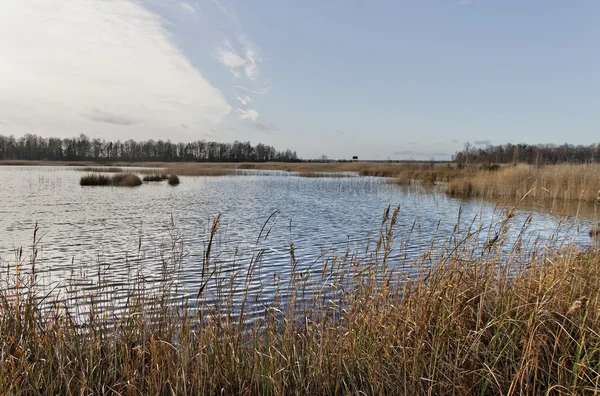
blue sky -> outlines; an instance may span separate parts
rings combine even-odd
[[[400,1],[309,1],[141,0],[0,0],[4,12],[0,16],[0,90],[0,133],[72,136],[80,133],[112,139],[170,139],[177,142],[204,139],[223,141],[248,140],[296,150],[301,157],[348,158],[355,155],[365,159],[445,159],[468,142],[481,145],[512,142],[589,144],[599,142],[600,100],[599,1],[424,0]]]

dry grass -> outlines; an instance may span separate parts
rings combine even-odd
[[[167,305],[165,295],[144,294],[143,284],[135,285],[127,312],[117,318],[104,315],[93,294],[85,300],[88,313],[83,328],[69,307],[57,302],[52,310],[42,310],[36,298],[35,253],[26,276],[22,254],[0,294],[0,389],[7,394],[122,394],[126,395],[245,394],[287,395],[292,394],[336,395],[341,394],[472,394],[491,395],[598,394],[600,387],[600,258],[597,252],[549,246],[529,251],[524,255],[507,257],[503,245],[510,212],[495,239],[489,241],[484,251],[469,246],[474,233],[458,234],[440,251],[428,251],[413,264],[421,271],[406,273],[394,267],[393,250],[399,243],[392,235],[399,213],[387,211],[383,218],[379,240],[362,254],[350,252],[326,259],[320,274],[310,276],[297,268],[294,246],[290,245],[291,274],[288,280],[278,279],[278,291],[253,326],[244,324],[252,296],[249,290],[262,253],[259,249],[241,272],[225,275],[218,290],[199,289],[198,309]],[[239,278],[245,285],[245,298],[235,305],[228,296]],[[210,258],[210,242],[203,263],[206,279],[219,271],[217,262]],[[216,303],[202,303],[203,292],[221,296]],[[218,217],[213,224],[212,241],[220,223]]]
[[[119,173],[124,172],[123,168],[119,167],[83,167],[81,168],[77,168],[76,170],[78,171],[99,173],[103,172],[108,173]]]
[[[447,187],[447,193],[454,196],[477,197],[510,200],[525,198],[542,201],[567,200],[586,202],[593,202],[600,198],[600,165],[596,164],[576,165],[552,165],[539,168],[531,165],[519,164],[519,165],[505,167],[495,172],[479,172],[463,178],[452,180]]]
[[[143,176],[143,181],[148,182],[159,182],[165,180],[166,180],[170,177],[168,175],[163,173],[162,174],[158,173],[160,174],[150,174]]]
[[[133,187],[138,186],[142,184],[142,180],[136,174],[132,173],[117,173],[110,177],[105,175],[96,173],[92,173],[81,177],[80,182],[80,186],[106,186],[129,187]]]
[[[355,175],[350,173],[338,172],[301,172],[297,174],[299,177],[312,178],[341,178],[354,177]]]

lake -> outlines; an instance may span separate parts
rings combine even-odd
[[[31,254],[35,224],[39,227],[36,264],[39,287],[56,297],[75,301],[101,287],[112,291],[103,295],[104,302],[119,306],[132,282],[141,277],[149,285],[157,285],[167,279],[176,284],[178,296],[193,299],[198,293],[210,268],[204,268],[213,220],[220,214],[220,226],[211,246],[210,265],[218,264],[220,270],[211,281],[211,285],[247,268],[253,253],[262,255],[251,284],[252,289],[266,302],[274,277],[288,277],[291,270],[290,247],[292,243],[297,269],[318,273],[327,259],[346,252],[365,252],[368,244],[373,249],[381,228],[382,216],[386,208],[401,205],[393,245],[393,265],[410,269],[415,259],[424,255],[430,246],[446,241],[455,234],[460,211],[460,225],[457,231],[482,228],[475,241],[481,246],[502,227],[503,209],[488,201],[456,199],[446,196],[441,188],[404,187],[393,184],[384,178],[360,177],[350,174],[345,177],[307,178],[284,172],[247,172],[243,175],[211,177],[180,177],[182,183],[175,187],[163,183],[147,183],[135,188],[109,187],[80,187],[79,180],[83,173],[67,167],[0,167],[0,259],[3,277],[11,274],[18,259],[16,251],[23,246],[23,271]],[[552,237],[562,243],[573,242],[584,246],[592,243],[588,231],[597,220],[590,209],[585,215],[562,217],[531,205],[517,210],[507,234],[508,239],[516,239],[520,234],[524,245],[543,244]]]

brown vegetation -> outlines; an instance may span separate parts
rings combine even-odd
[[[600,165],[596,164],[576,165],[569,164],[538,167],[532,165],[520,164],[516,166],[508,166],[494,172],[477,172],[465,177],[452,180],[447,187],[447,193],[454,196],[475,197],[481,197],[490,199],[513,200],[525,197],[535,200],[569,200],[585,202],[594,202],[597,196],[597,192],[600,187]]]
[[[80,182],[80,186],[106,186],[129,187],[133,187],[138,186],[142,184],[142,180],[136,174],[132,173],[117,173],[110,177],[105,175],[96,173],[92,173],[81,177]]]
[[[104,172],[107,173],[120,173],[124,171],[123,168],[119,167],[91,167],[87,167],[77,168],[76,170],[78,171],[100,173]]]
[[[178,176],[174,174],[172,174],[168,176],[168,184],[172,186],[174,186],[180,184],[180,181]]]
[[[159,182],[167,179],[170,177],[166,174],[162,173],[163,174],[148,174],[144,176],[143,177],[143,181],[148,182]]]
[[[299,394],[333,395],[340,394],[476,394],[487,395],[598,394],[600,387],[600,260],[597,252],[547,246],[508,258],[503,251],[505,228],[480,252],[468,246],[478,238],[470,233],[440,251],[428,251],[414,263],[414,271],[405,273],[394,267],[393,247],[398,245],[392,234],[399,212],[385,214],[379,239],[373,249],[325,259],[321,274],[313,275],[295,270],[298,262],[290,245],[291,274],[287,281],[280,278],[278,289],[251,326],[246,323],[254,272],[260,265],[260,253],[248,262],[246,273],[227,273],[217,290],[198,290],[200,307],[192,310],[183,305],[168,305],[168,288],[157,296],[144,291],[143,282],[134,286],[126,312],[117,317],[106,315],[94,292],[87,299],[83,326],[72,309],[57,301],[50,310],[42,310],[36,298],[35,254],[25,276],[23,262],[17,262],[0,293],[0,389],[7,394],[265,394],[276,395]],[[244,279],[246,297],[237,305],[229,299],[238,279]],[[210,246],[206,252],[207,274],[219,273],[218,264],[210,260]],[[218,297],[214,303],[202,303],[203,292]],[[213,223],[213,236],[220,221]]]

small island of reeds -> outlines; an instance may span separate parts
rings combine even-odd
[[[81,177],[80,182],[80,186],[106,186],[129,187],[133,187],[141,185],[142,181],[139,176],[133,173],[118,173],[111,176],[106,175],[97,173],[92,173]]]

